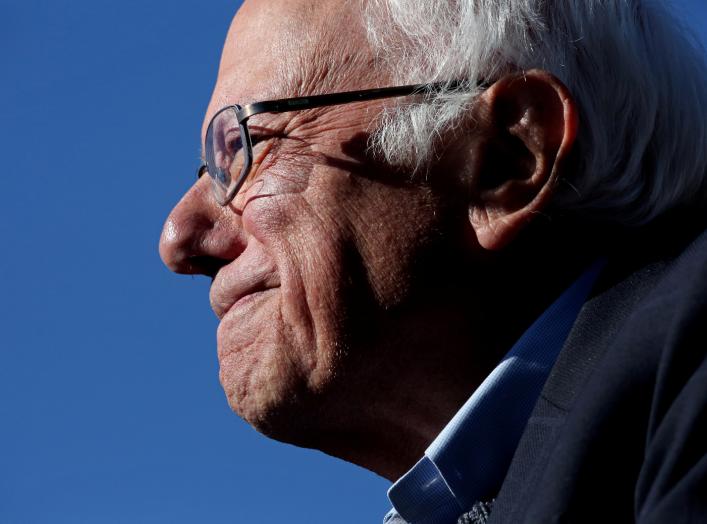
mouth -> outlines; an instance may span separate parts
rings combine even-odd
[[[239,307],[244,306],[270,291],[274,291],[278,286],[269,286],[264,283],[238,293],[231,294],[228,298],[219,300],[215,297],[213,292],[210,297],[211,307],[220,321],[232,310]]]
[[[212,309],[220,321],[231,310],[271,290],[280,286],[279,273],[273,259],[266,251],[261,244],[253,240],[249,242],[245,250],[235,259],[220,268],[213,277],[209,297]]]

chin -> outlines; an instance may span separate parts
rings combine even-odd
[[[303,447],[314,447],[319,433],[321,408],[326,396],[309,388],[307,380],[286,367],[279,361],[251,371],[246,379],[241,372],[232,373],[233,364],[226,362],[221,364],[220,379],[232,410],[256,430],[269,438]]]
[[[241,351],[220,352],[220,380],[230,406],[233,411],[261,434],[273,439],[306,448],[321,448],[323,437],[332,432],[337,432],[342,422],[339,418],[347,412],[341,409],[338,376],[343,363],[326,358],[328,365],[316,366],[305,364],[292,356],[302,353],[301,348],[278,344],[251,346]]]
[[[329,326],[336,324],[327,317],[313,319],[306,303],[283,300],[283,288],[279,288],[230,310],[220,322],[217,333],[220,381],[232,410],[259,432],[271,438],[304,447],[314,447],[326,428],[336,427],[341,408],[335,403],[336,393],[348,351],[337,340],[341,339],[341,333],[334,329],[322,329],[315,334],[314,325]]]
[[[284,342],[280,330],[272,329],[272,322],[270,329],[259,330],[256,338],[246,345],[234,345],[233,336],[229,336],[228,330],[220,326],[218,335],[219,353],[219,378],[231,409],[256,430],[270,438],[304,447],[311,447],[318,423],[316,414],[322,411],[318,409],[325,400],[327,388],[321,385],[330,381],[313,373],[311,365],[295,357],[304,351]],[[238,337],[244,334],[240,331]]]

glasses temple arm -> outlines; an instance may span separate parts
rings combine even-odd
[[[444,91],[453,91],[465,87],[469,83],[462,81],[454,81],[381,88],[367,90],[299,97],[260,102],[247,105],[237,112],[239,122],[257,114],[268,112],[281,113],[347,103],[361,102],[365,101],[421,94],[421,95]],[[476,87],[485,87],[485,82],[479,82]]]

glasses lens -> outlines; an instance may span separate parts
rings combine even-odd
[[[234,187],[239,183],[245,168],[245,154],[243,140],[236,113],[238,106],[232,106],[222,110],[214,116],[207,130],[205,144],[205,153],[208,172],[212,179],[216,198],[223,205],[228,201]]]

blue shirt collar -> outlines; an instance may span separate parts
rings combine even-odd
[[[388,496],[395,509],[385,517],[387,523],[400,517],[411,524],[439,524],[454,523],[459,516],[480,500],[488,500],[497,494],[535,403],[565,341],[605,262],[601,260],[596,262],[555,301],[530,327],[477,389],[427,449],[421,460],[389,489]]]

